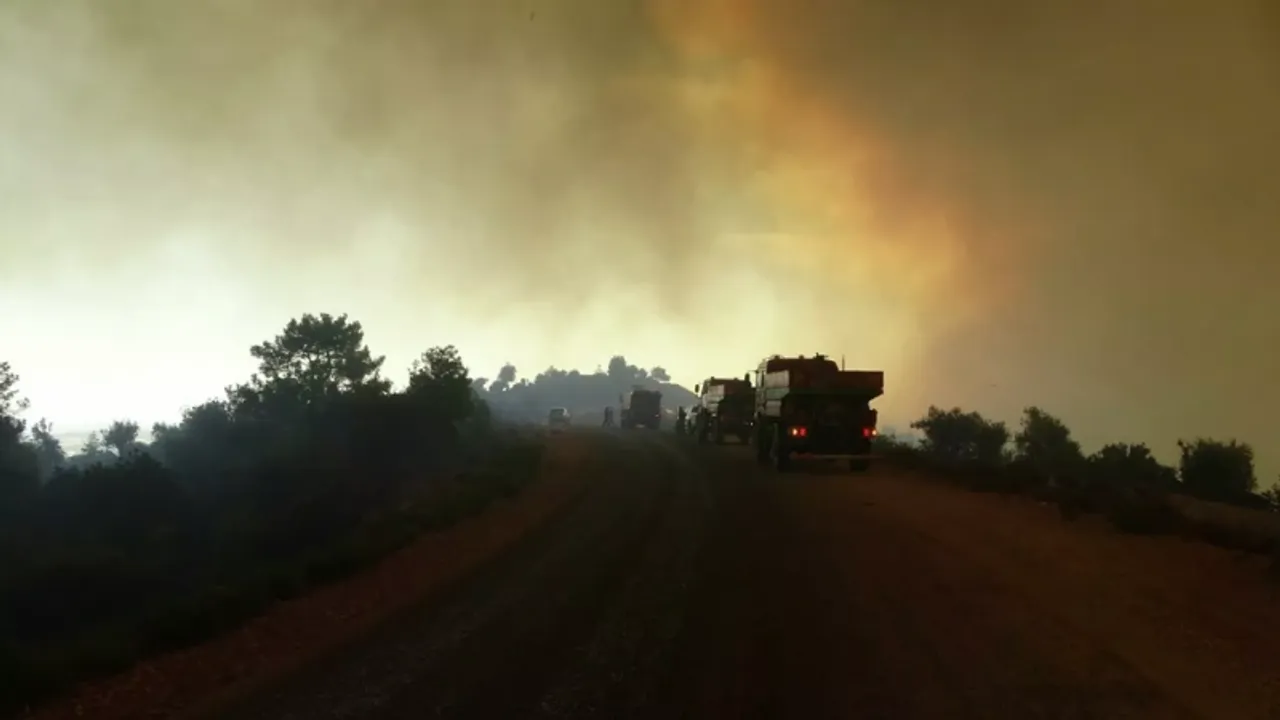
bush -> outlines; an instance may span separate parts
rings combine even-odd
[[[1179,440],[1178,445],[1181,453],[1180,472],[1182,483],[1188,493],[1205,500],[1239,503],[1255,490],[1257,482],[1254,470],[1254,453],[1249,445],[1235,441],[1225,442],[1201,438],[1190,442]]]
[[[1118,530],[1125,533],[1145,535],[1163,535],[1176,534],[1185,530],[1187,526],[1186,519],[1169,504],[1166,497],[1158,493],[1145,490],[1115,493],[1109,498],[1104,511],[1106,519]]]
[[[924,433],[923,451],[939,461],[955,464],[959,464],[973,461],[990,466],[1001,464],[1005,458],[1005,449],[1009,442],[1009,432],[1004,423],[988,420],[976,412],[964,412],[958,408],[945,411],[931,405],[925,417],[912,423],[911,427]]]
[[[1056,478],[1078,475],[1081,471],[1084,460],[1079,444],[1071,437],[1071,432],[1061,420],[1037,407],[1028,407],[1024,411],[1019,432],[1014,436],[1015,456],[1025,465],[1025,471],[1037,473],[1046,478]]]
[[[1076,472],[1056,477],[1054,498],[1064,519],[1072,520],[1087,513],[1104,513],[1117,527],[1130,528],[1166,524],[1164,520],[1155,517],[1163,509],[1150,506],[1152,498],[1174,490],[1178,485],[1175,470],[1157,462],[1145,445],[1109,444],[1081,462]]]
[[[1116,443],[1106,445],[1087,459],[1087,473],[1094,484],[1109,488],[1141,488],[1160,491],[1171,492],[1179,488],[1177,473],[1173,468],[1161,464],[1146,445]]]
[[[916,444],[898,437],[893,433],[875,436],[872,443],[872,452],[880,456],[904,465],[918,464],[922,448]]]
[[[1280,512],[1280,483],[1260,493],[1259,496],[1266,504],[1266,508],[1274,512]]]

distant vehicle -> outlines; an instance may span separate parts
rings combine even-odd
[[[755,441],[758,461],[771,464],[780,472],[788,469],[792,455],[848,460],[851,470],[859,472],[870,469],[872,443],[877,433],[878,413],[869,404],[884,393],[884,375],[882,371],[846,371],[829,358],[820,354],[812,357],[770,357],[761,362],[756,372],[755,413]]]
[[[694,386],[695,391],[699,396],[699,404],[695,407],[691,417],[692,433],[700,445],[713,441],[717,444],[723,444],[727,435],[735,436],[743,443],[749,442],[754,425],[753,408],[755,392],[748,375],[741,379],[712,377]]]
[[[548,426],[554,430],[565,429],[571,427],[571,416],[567,408],[561,407],[556,407],[549,410],[548,421]]]
[[[637,387],[620,398],[621,412],[620,424],[623,429],[633,429],[639,427],[645,427],[654,430],[660,429],[662,411],[661,404],[662,392]]]

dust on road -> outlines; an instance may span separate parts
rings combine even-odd
[[[756,466],[744,448],[697,448],[656,433],[588,432],[555,439],[587,449],[578,467],[592,486],[570,509],[448,595],[331,659],[226,711],[227,718],[719,718],[1276,718],[1280,649],[1267,641],[1280,621],[1280,604],[1263,579],[1222,552],[1178,542],[1126,538],[1086,525],[1067,525],[1031,503],[975,495],[879,469],[867,475],[774,475]]]

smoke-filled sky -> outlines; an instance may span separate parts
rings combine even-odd
[[[1166,455],[1179,435],[1237,436],[1255,443],[1266,467],[1280,466],[1271,409],[1280,399],[1280,282],[1280,12],[1266,0],[430,0],[0,0],[0,354],[18,367],[36,413],[69,430],[128,415],[148,423],[210,396],[252,370],[246,349],[304,311],[350,312],[395,375],[429,345],[454,342],[483,376],[509,359],[529,373],[551,364],[591,369],[615,352],[643,365],[664,364],[683,382],[744,371],[766,354],[823,351],[890,374],[881,416],[901,425],[931,403],[972,407],[1009,420],[1032,402],[1064,416],[1084,442],[1147,440]]]

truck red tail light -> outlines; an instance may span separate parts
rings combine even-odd
[[[807,437],[807,428],[802,426],[794,426],[789,429],[789,436],[797,438],[802,438]]]
[[[873,438],[877,436],[878,432],[876,428],[872,427],[863,428],[863,438]]]

